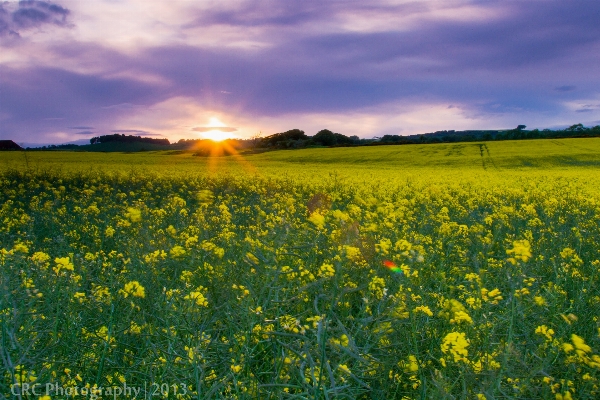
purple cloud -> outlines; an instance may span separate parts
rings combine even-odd
[[[191,131],[200,132],[218,131],[223,132],[234,132],[238,131],[238,129],[233,127],[196,127],[191,129],[193,130]]]
[[[111,132],[116,133],[124,133],[122,134],[129,133],[140,134],[147,133],[146,131],[142,130],[124,129],[120,129],[116,130],[111,130]]]
[[[110,131],[113,133],[136,136],[164,136],[161,134],[154,133],[147,131],[143,130],[129,129],[114,129]]]
[[[396,5],[373,2],[287,2],[251,0],[206,9],[185,10],[189,18],[173,24],[173,38],[129,48],[76,39],[45,43],[37,64],[0,63],[0,135],[13,138],[25,131],[35,135],[71,129],[82,131],[109,131],[116,126],[136,126],[140,115],[161,115],[164,121],[143,127],[167,133],[170,116],[182,111],[164,105],[183,100],[198,110],[230,111],[251,121],[260,118],[288,118],[292,127],[296,116],[323,114],[375,113],[386,105],[395,104],[401,113],[403,104],[449,104],[466,119],[479,119],[484,129],[489,118],[500,118],[508,126],[523,123],[521,115],[537,115],[539,120],[561,113],[571,119],[584,112],[597,119],[597,108],[565,106],[592,101],[600,95],[600,26],[595,19],[600,13],[600,3],[587,1],[499,2],[418,2]],[[71,12],[62,6],[40,1],[26,1],[12,6],[0,5],[0,35],[46,24],[66,26]],[[185,128],[172,126],[171,131],[244,130],[237,122],[231,123],[239,128],[194,126],[193,120],[185,123]],[[217,38],[226,30],[219,46],[195,41],[193,36],[202,31]],[[259,45],[236,44],[228,37],[237,35]],[[463,16],[462,6],[474,6],[473,15]],[[365,136],[390,131],[392,127],[380,127],[378,132],[365,132]],[[126,134],[137,130],[117,130]]]
[[[572,91],[576,89],[576,87],[572,85],[562,85],[564,86],[559,86],[555,88],[556,91],[563,92],[568,92]]]
[[[19,36],[19,31],[48,24],[60,26],[68,26],[67,17],[71,14],[69,10],[59,5],[43,1],[26,0],[15,3],[4,2],[0,7],[0,36],[10,35]]]

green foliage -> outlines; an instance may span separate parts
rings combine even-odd
[[[170,143],[168,139],[161,139],[144,137],[131,135],[117,134],[113,134],[111,135],[105,135],[94,137],[90,139],[90,144],[113,143],[142,143],[158,145],[169,145]]]
[[[28,168],[18,153],[2,154],[0,185],[0,299],[1,359],[0,394],[11,399],[11,384],[56,383],[65,387],[90,385],[143,387],[162,382],[187,398],[476,398],[553,398],[558,394],[588,400],[600,396],[599,277],[600,259],[596,239],[600,233],[599,165],[591,163],[599,139],[571,139],[545,142],[506,142],[278,151],[242,157],[205,158],[161,153],[125,154],[31,153]]]

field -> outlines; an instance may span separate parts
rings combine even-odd
[[[1,357],[0,398],[155,398],[390,399],[394,398],[469,399],[599,399],[600,395],[600,139],[549,140],[297,150],[228,157],[195,157],[190,153],[134,153],[7,152],[0,155],[0,291]]]

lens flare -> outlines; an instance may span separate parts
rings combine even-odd
[[[401,268],[396,265],[393,261],[388,260],[384,260],[383,263],[383,265],[393,272],[402,274],[403,272]]]

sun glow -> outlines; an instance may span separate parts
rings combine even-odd
[[[202,131],[202,136],[207,139],[210,139],[214,141],[221,141],[227,139],[232,138],[231,129],[225,124],[220,120],[216,117],[211,117],[207,126],[207,128],[215,128],[213,129],[209,129],[203,132]]]
[[[228,132],[224,132],[217,129],[213,130],[210,130],[202,133],[202,136],[207,139],[210,139],[214,141],[221,141],[230,138],[230,134]]]

